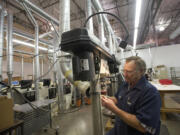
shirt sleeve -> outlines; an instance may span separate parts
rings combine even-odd
[[[149,88],[142,97],[141,101],[140,99],[140,104],[138,106],[136,110],[136,116],[140,123],[145,129],[148,133],[153,134],[155,134],[156,131],[159,126],[160,118],[160,113],[161,101],[159,93],[156,89],[157,88]]]

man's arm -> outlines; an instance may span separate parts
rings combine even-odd
[[[120,117],[125,123],[134,128],[140,131],[141,132],[145,133],[146,131],[144,127],[143,128],[139,121],[136,117],[135,115],[128,113],[120,109],[116,106],[114,101],[112,99],[104,97],[100,98],[102,99],[102,105],[109,109],[110,110]],[[117,99],[116,100],[117,102]]]

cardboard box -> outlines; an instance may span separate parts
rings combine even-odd
[[[13,125],[14,121],[13,105],[13,101],[12,99],[8,99],[8,98],[4,96],[0,96],[0,130],[5,128],[9,128],[8,127]]]

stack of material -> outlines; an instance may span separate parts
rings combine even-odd
[[[8,98],[4,96],[0,96],[0,130],[11,126],[14,124],[14,120],[13,105],[13,101],[12,99],[8,99]]]

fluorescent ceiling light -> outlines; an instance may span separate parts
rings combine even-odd
[[[35,45],[27,42],[22,41],[17,39],[13,39],[13,42],[16,43],[20,44],[33,48],[35,48]],[[48,51],[48,48],[46,48],[39,46],[39,49],[44,51]],[[50,48],[49,52],[53,52],[52,48],[51,50]]]
[[[142,4],[142,0],[136,0],[136,5],[135,18],[135,26],[134,35],[133,48],[136,49],[137,38],[138,32],[139,22],[140,16],[141,6]]]
[[[164,31],[165,29],[164,25],[163,27],[162,25],[160,28],[159,26],[159,31]]]
[[[165,18],[160,18],[158,21],[157,25],[155,26],[156,30],[160,31],[164,31],[169,25],[171,23],[171,19],[167,20],[163,19]]]

